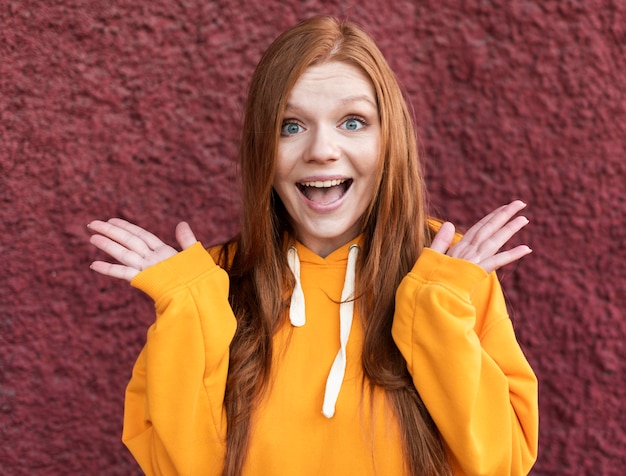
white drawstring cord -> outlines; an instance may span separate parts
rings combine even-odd
[[[291,324],[296,327],[300,327],[304,325],[306,321],[304,296],[300,281],[300,261],[299,261],[296,248],[292,246],[288,251],[288,264],[295,278],[295,284],[292,293],[289,314]]]
[[[333,418],[335,411],[335,407],[345,374],[346,366],[346,348],[352,324],[354,311],[354,298],[356,267],[356,259],[360,248],[355,244],[350,246],[345,279],[341,297],[340,310],[340,348],[331,367],[326,384],[322,413],[328,418]],[[295,278],[295,283],[291,298],[289,314],[292,325],[298,327],[302,326],[306,323],[304,294],[300,283],[300,264],[296,248],[291,246],[288,252],[288,264]]]
[[[348,264],[346,268],[346,275],[341,294],[341,303],[339,306],[339,341],[341,345],[329,373],[326,382],[326,391],[324,394],[324,403],[322,407],[322,412],[326,418],[332,418],[335,413],[335,406],[339,397],[339,392],[343,383],[343,378],[346,372],[346,349],[352,326],[352,319],[354,315],[354,284],[356,276],[356,258],[359,252],[359,247],[356,245],[351,245],[348,254]]]

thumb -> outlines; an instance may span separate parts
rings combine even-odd
[[[184,222],[180,222],[176,227],[175,233],[176,239],[178,243],[181,247],[184,250],[188,248],[194,244],[197,240],[188,223]]]
[[[453,224],[449,222],[444,222],[439,230],[433,239],[430,248],[440,253],[445,254],[448,250],[454,238],[455,232],[455,228]]]

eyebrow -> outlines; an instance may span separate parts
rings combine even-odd
[[[378,110],[378,106],[368,95],[362,94],[364,95],[357,95],[349,96],[342,98],[337,102],[341,105],[344,105],[359,102],[366,102]],[[297,106],[290,102],[286,102],[285,110],[296,110],[301,109]]]
[[[349,96],[340,100],[340,103],[344,104],[364,101],[369,103],[373,106],[377,108],[377,104],[367,95],[355,95],[353,96]]]

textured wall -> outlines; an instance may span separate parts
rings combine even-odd
[[[464,228],[495,206],[517,197],[528,200],[531,223],[520,239],[530,242],[535,254],[501,273],[519,338],[540,379],[541,430],[539,459],[533,475],[619,475],[626,464],[625,371],[626,222],[625,3],[620,0],[444,1],[378,1],[282,1],[130,0],[3,1],[0,7],[0,209],[0,474],[138,474],[138,469],[120,442],[124,387],[153,317],[151,302],[125,284],[91,274],[87,265],[99,254],[88,245],[85,224],[92,219],[121,216],[137,222],[173,243],[173,229],[178,220],[187,218],[206,246],[224,240],[237,231],[236,155],[242,105],[251,72],[262,51],[280,30],[313,13],[342,14],[362,23],[376,37],[402,82],[414,107],[435,211]]]

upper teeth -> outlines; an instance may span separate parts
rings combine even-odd
[[[322,188],[326,188],[339,185],[344,182],[345,182],[345,179],[337,179],[333,180],[317,181],[303,182],[302,184],[303,186],[312,187]]]

